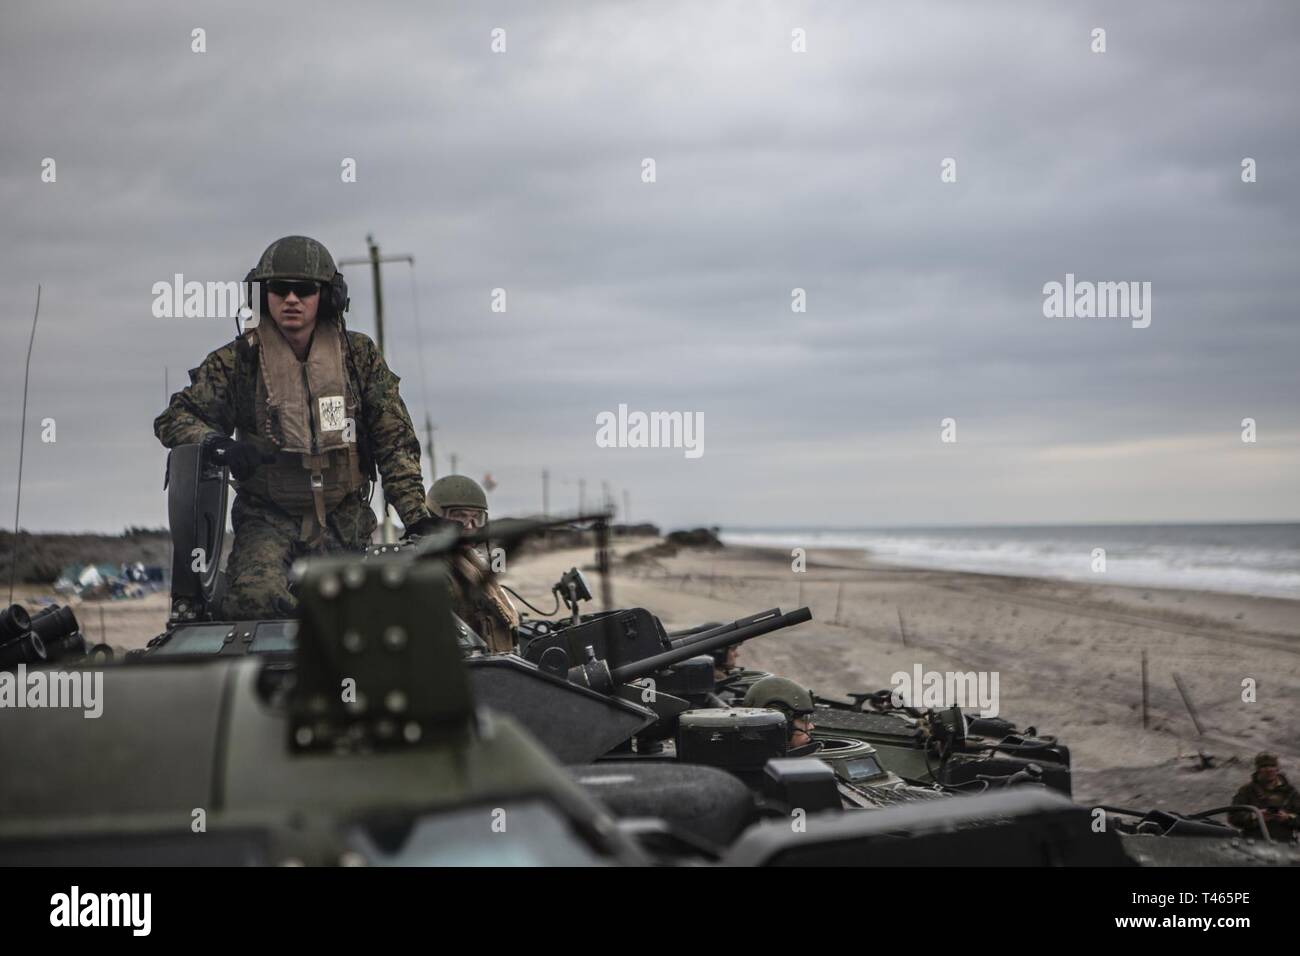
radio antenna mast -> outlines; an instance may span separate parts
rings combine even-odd
[[[21,499],[21,489],[25,440],[25,432],[30,364],[39,313],[41,287],[38,283],[35,309],[26,358],[21,422],[20,427],[20,443],[15,512],[14,536],[11,559],[11,569],[9,587],[9,604],[13,603],[18,552],[18,541]]]

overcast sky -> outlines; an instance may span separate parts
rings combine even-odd
[[[633,518],[681,524],[850,526],[908,524],[1300,519],[1300,339],[1296,297],[1300,178],[1300,5],[1276,3],[818,2],[812,3],[37,3],[0,9],[0,288],[4,295],[0,515],[13,510],[25,352],[37,282],[44,286],[28,404],[22,526],[48,530],[164,525],[163,452],[151,433],[166,393],[232,332],[223,320],[152,318],[152,284],[178,273],[199,281],[239,278],[278,235],[315,235],[339,258],[362,254],[371,231],[386,253],[414,254],[419,316],[408,265],[385,265],[387,354],[417,425],[432,414],[442,474],[456,451],[463,472],[494,475],[496,514],[541,510],[541,469],[550,468],[552,510],[576,507],[580,477],[594,500],[603,481],[631,496]],[[1151,282],[1151,327],[1136,330],[1127,319],[1044,318],[1044,282],[1079,280]],[[596,415],[618,408],[703,413],[705,450],[597,448]],[[369,270],[350,267],[352,328],[374,334]],[[941,419],[956,419],[957,443],[940,442]],[[1242,158],[1256,160],[1258,182],[1242,183]],[[791,312],[793,288],[806,289],[807,313]],[[1245,417],[1257,420],[1258,442],[1240,440]],[[357,182],[342,182],[342,159],[356,159]],[[496,287],[508,292],[504,315],[489,308]],[[207,53],[191,52],[193,29],[205,29]],[[657,182],[642,182],[642,159],[655,159]],[[946,157],[956,159],[957,182],[940,181]],[[44,418],[56,420],[56,442],[40,441]],[[56,160],[57,181],[41,182],[44,158]],[[1106,52],[1092,52],[1095,27],[1105,28]],[[792,51],[794,29],[806,31],[806,53]],[[506,52],[491,51],[496,27],[505,29]]]

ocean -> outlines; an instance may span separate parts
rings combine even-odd
[[[1101,525],[839,529],[723,528],[721,538],[726,543],[788,547],[837,547],[863,550],[874,560],[904,566],[1143,586],[1226,592],[1300,599],[1300,523],[1257,524]],[[1093,571],[1096,548],[1105,549],[1105,573]]]

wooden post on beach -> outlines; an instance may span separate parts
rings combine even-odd
[[[1204,732],[1194,707],[1183,683],[1180,677],[1177,673],[1172,673],[1172,677],[1183,700],[1199,736],[1203,736]]]
[[[835,613],[833,618],[832,623],[836,624],[840,624],[843,588],[843,582],[840,582],[837,589],[837,593]]]
[[[107,643],[107,635],[105,622],[104,609],[102,603],[99,608],[100,628],[101,632],[100,643]]]
[[[904,647],[908,646],[907,637],[904,620],[901,612],[901,608],[896,608],[899,625],[900,633],[902,639],[902,643]]]
[[[1146,648],[1143,648],[1141,654],[1141,680],[1142,702],[1142,723],[1144,730],[1148,729],[1149,723],[1149,717],[1148,668],[1148,653]]]

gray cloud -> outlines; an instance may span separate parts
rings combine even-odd
[[[160,450],[150,430],[170,385],[231,335],[222,322],[152,319],[150,285],[170,277],[238,278],[273,237],[296,231],[319,236],[339,257],[359,255],[371,230],[387,251],[415,254],[421,329],[417,339],[407,267],[386,265],[387,350],[417,424],[429,406],[442,452],[458,451],[464,471],[494,473],[498,511],[536,510],[543,466],[553,472],[552,502],[576,505],[578,477],[630,490],[636,515],[674,523],[809,524],[1295,519],[1300,443],[1295,302],[1298,13],[1288,4],[774,4],[336,4],[119,5],[96,11],[57,2],[6,14],[0,37],[0,192],[7,252],[0,260],[9,373],[0,386],[0,435],[16,453],[24,355],[35,283],[44,288],[29,407],[23,526],[108,529],[165,521]],[[597,449],[594,416],[619,405],[704,412],[706,455],[692,462],[678,451]],[[1122,320],[1044,319],[1041,287],[1071,271],[1081,279],[1152,281],[1153,326],[1135,331]],[[373,331],[369,275],[352,268],[353,328]],[[1244,447],[1237,437],[1243,416],[1259,420],[1260,444]],[[939,444],[939,419],[958,419],[958,445]],[[0,500],[12,501],[16,461],[0,473]],[[1259,183],[1240,183],[1242,156],[1259,161]],[[959,182],[940,184],[939,162],[955,156]],[[340,183],[341,158],[357,158],[358,183]],[[790,313],[791,288],[807,289],[808,314]],[[489,30],[507,29],[508,53],[490,53]],[[58,160],[58,183],[39,182],[42,157]],[[1088,51],[1092,27],[1107,28],[1108,52]],[[507,288],[509,312],[490,313],[489,292]],[[190,53],[191,28],[207,29],[208,53]],[[790,53],[791,28],[807,29],[808,53]],[[59,422],[55,445],[38,441],[43,417]],[[659,182],[640,183],[640,161],[655,157]]]

